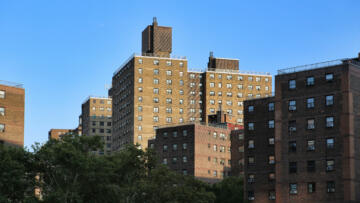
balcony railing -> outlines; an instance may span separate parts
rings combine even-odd
[[[23,88],[23,84],[12,82],[1,80],[0,81],[0,85],[3,85],[12,87]]]

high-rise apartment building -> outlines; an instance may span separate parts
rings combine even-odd
[[[21,84],[11,83],[13,82],[0,81],[0,143],[6,143],[11,145],[22,146],[24,145],[24,122],[25,100],[25,91]]]
[[[100,136],[104,142],[104,151],[100,151],[99,154],[107,153],[106,154],[112,153],[111,152],[112,126],[112,99],[105,97],[88,97],[82,105],[82,112],[80,120],[82,132],[83,136]]]
[[[159,26],[155,18],[153,24],[148,26],[142,33],[142,55],[133,54],[114,74],[112,80],[112,87],[109,91],[109,95],[113,100],[113,150],[121,149],[124,145],[139,143],[141,148],[146,148],[148,144],[148,139],[155,136],[155,130],[158,126],[178,124],[183,124],[189,122],[207,122],[208,115],[215,114],[220,105],[230,118],[240,125],[243,121],[243,100],[250,97],[260,97],[272,94],[272,77],[268,74],[239,72],[239,61],[235,59],[216,58],[211,54],[209,60],[207,71],[188,71],[188,62],[186,58],[179,58],[171,57],[172,47],[172,28]]]
[[[333,203],[351,203],[360,202],[360,100],[360,54],[358,58],[345,59],[287,69],[279,70],[275,80],[275,97],[267,100],[252,100],[246,102],[245,107],[250,109],[245,110],[245,153],[246,159],[245,163],[246,179],[252,182],[246,181],[245,194],[247,199],[258,202],[298,203],[302,202]],[[275,159],[275,190],[270,193],[273,187],[273,181],[266,181],[264,172],[269,172],[270,179],[270,166],[264,167]],[[272,134],[269,127],[275,127],[275,147],[273,152],[267,145]],[[275,114],[266,111],[269,100],[273,100],[275,104]]]

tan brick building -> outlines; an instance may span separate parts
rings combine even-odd
[[[23,146],[24,144],[24,122],[25,100],[25,91],[20,84],[13,83],[4,81],[0,81],[0,142],[7,143],[12,145]]]
[[[272,77],[268,74],[251,73],[239,71],[239,61],[235,59],[214,58],[211,53],[209,60],[207,71],[188,71],[188,62],[185,57],[179,58],[170,56],[172,49],[172,28],[158,26],[156,18],[152,25],[147,26],[142,35],[142,55],[134,54],[122,65],[115,72],[112,79],[112,87],[109,91],[109,95],[113,100],[114,113],[113,118],[113,150],[117,150],[128,144],[140,143],[141,148],[147,148],[148,139],[154,137],[157,126],[180,124],[188,122],[207,122],[208,115],[214,114],[220,105],[227,112],[228,116],[235,122],[242,124],[242,118],[243,100],[248,97],[258,97],[270,94],[272,89]]]
[[[100,136],[104,142],[104,151],[98,152],[101,154],[107,153],[107,154],[111,152],[112,127],[112,99],[105,97],[88,97],[82,105],[82,112],[80,120],[81,127],[82,131],[82,135],[87,136],[96,136],[94,135]]]

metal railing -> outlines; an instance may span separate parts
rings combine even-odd
[[[345,59],[339,59],[328,61],[311,64],[304,65],[292,67],[290,68],[280,69],[277,71],[279,75],[293,73],[303,71],[312,70],[327,67],[340,65],[345,63],[350,62],[350,64],[352,60],[347,58],[343,58]]]
[[[0,81],[0,85],[3,85],[12,87],[23,88],[23,84],[12,82],[1,80]]]

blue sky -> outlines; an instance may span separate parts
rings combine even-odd
[[[360,1],[354,0],[333,1],[329,0],[280,1],[122,1],[78,0],[74,1],[56,0],[9,1],[3,0],[0,4],[0,80],[4,80],[23,83],[26,90],[25,143],[28,147],[35,142],[45,142],[50,128],[75,128],[78,122],[82,102],[90,95],[103,96],[108,95],[104,85],[111,84],[112,73],[134,52],[140,53],[141,47],[141,32],[156,16],[160,25],[173,26],[173,55],[187,56],[190,69],[205,68],[209,51],[214,51],[214,56],[240,59],[240,70],[269,72],[274,75],[277,69],[347,57],[355,57],[360,50]]]

